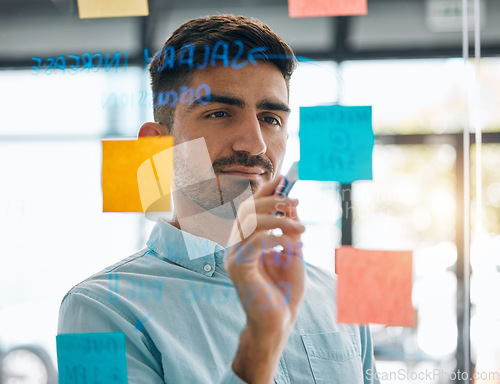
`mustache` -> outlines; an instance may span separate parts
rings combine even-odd
[[[224,168],[231,165],[239,165],[251,167],[253,166],[257,166],[261,167],[265,170],[272,174],[274,170],[273,165],[270,160],[265,157],[261,155],[251,156],[244,152],[235,152],[232,156],[218,159],[214,161],[212,165],[214,172],[220,171]]]

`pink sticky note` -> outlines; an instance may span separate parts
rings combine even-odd
[[[411,302],[412,278],[412,251],[392,251],[360,250],[346,245],[336,250],[335,259],[336,272],[338,276],[337,289],[338,322],[361,324],[375,323],[396,326],[413,326],[414,314]]]
[[[367,15],[367,0],[288,0],[289,10],[289,17],[312,17],[335,16],[342,16],[363,15]]]

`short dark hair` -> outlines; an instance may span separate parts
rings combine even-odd
[[[287,89],[289,89],[289,81],[297,61],[291,48],[275,33],[265,24],[255,19],[251,19],[243,16],[227,15],[217,15],[190,20],[180,26],[165,43],[163,47],[152,60],[149,67],[153,95],[154,111],[154,118],[156,122],[166,125],[170,132],[173,122],[176,103],[167,104],[162,96],[160,103],[159,96],[163,93],[172,91],[178,92],[181,87],[189,86],[192,73],[197,70],[206,59],[206,50],[214,49],[217,54],[217,47],[224,45],[230,60],[237,59],[244,60],[248,52],[253,51],[255,55],[255,59],[261,62],[269,62],[276,66],[282,74],[286,82]],[[187,51],[192,60],[185,65],[186,61],[184,57]],[[223,61],[224,65],[228,65],[227,61]],[[214,65],[214,59],[210,64]]]

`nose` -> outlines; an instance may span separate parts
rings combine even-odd
[[[235,127],[235,133],[233,141],[233,150],[236,152],[240,151],[242,152],[246,152],[250,155],[257,155],[266,153],[267,147],[263,137],[259,119],[255,116],[247,116],[239,121],[237,127]]]

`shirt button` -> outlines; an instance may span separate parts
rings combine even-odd
[[[204,271],[209,272],[212,270],[212,266],[209,264],[205,264],[204,267]]]

